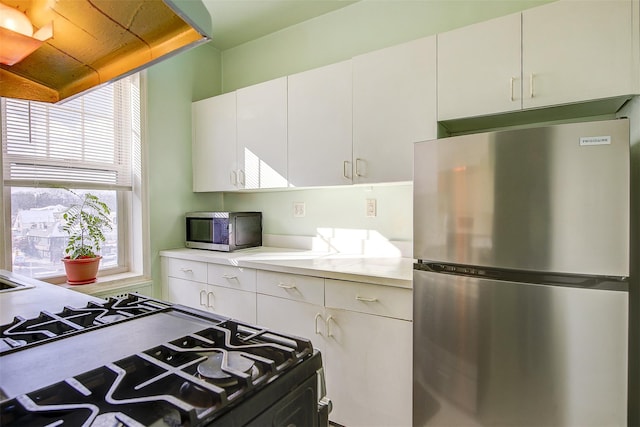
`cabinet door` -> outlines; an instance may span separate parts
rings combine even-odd
[[[330,416],[330,420],[339,424],[349,426],[410,426],[412,421],[412,323],[408,321],[366,314],[340,310],[327,310],[327,334],[325,356],[325,369],[327,388],[327,395],[333,402],[333,410]]]
[[[224,191],[236,190],[236,94],[233,92],[195,102],[192,105],[192,152],[193,192]]]
[[[517,13],[471,25],[437,35],[438,51],[438,120],[444,120],[521,110],[521,14]]]
[[[358,56],[353,59],[353,138],[354,174],[353,179],[355,183],[366,183],[408,181],[413,180],[413,142],[437,138],[436,95],[436,37],[428,37]]]
[[[289,76],[288,81],[288,160],[289,184],[294,187],[352,184],[352,71],[351,60],[338,63]]]
[[[324,310],[322,306],[299,301],[276,297],[270,295],[258,294],[257,299],[257,323],[262,326],[278,331],[294,335],[311,340],[315,348],[323,352],[324,348],[324,339],[323,335],[325,327],[323,313]],[[323,354],[323,362],[326,367],[326,355]]]
[[[256,296],[255,292],[250,292],[232,289],[220,286],[208,285],[207,288],[206,303],[210,311],[225,316],[244,322],[254,324],[256,323]]]
[[[523,108],[529,108],[589,100],[633,93],[637,78],[637,67],[634,71],[632,39],[632,0],[607,0],[561,1],[523,11]]]
[[[206,285],[198,282],[172,277],[168,277],[168,300],[173,303],[180,304],[203,310],[207,310],[206,293]]]
[[[287,187],[287,79],[285,77],[237,90],[237,153],[239,173],[239,187],[247,189],[282,187]]]

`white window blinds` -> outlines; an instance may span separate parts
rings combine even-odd
[[[10,186],[48,187],[61,186],[76,188],[131,190],[132,182],[132,141],[139,138],[140,132],[138,75],[126,78],[59,105],[6,98],[2,99],[2,158],[4,184]]]

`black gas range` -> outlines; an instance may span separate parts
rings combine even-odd
[[[187,307],[168,303],[135,293],[79,308],[66,307],[58,313],[42,312],[37,318],[27,319],[17,317],[9,324],[0,326],[0,426],[240,426],[327,426],[330,401],[325,397],[321,355],[308,340],[280,333]]]

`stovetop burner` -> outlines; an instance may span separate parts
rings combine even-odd
[[[20,347],[13,347],[1,354],[0,367],[2,394],[0,401],[0,425],[147,426],[155,425],[176,426],[199,426],[234,416],[232,424],[242,425],[287,395],[305,379],[315,378],[316,371],[322,367],[321,358],[309,341],[180,306],[173,305],[133,294],[127,298],[111,300],[104,305],[93,304],[81,309],[66,308],[59,314],[42,313],[37,319],[28,320],[17,318],[12,324],[1,327],[3,343],[23,339],[28,342]],[[55,370],[65,359],[69,361],[51,381],[31,388],[25,369]],[[92,345],[79,359],[91,359],[93,354],[108,353],[98,365],[77,363],[72,359],[85,342]],[[152,339],[140,340],[125,334],[149,330]],[[123,339],[124,350],[115,342],[108,342],[110,337]],[[30,334],[41,334],[42,341],[28,341]],[[124,357],[109,359],[108,354],[128,354]],[[242,410],[230,412],[241,404]],[[70,324],[83,326],[79,330]],[[76,331],[95,332],[82,334]]]

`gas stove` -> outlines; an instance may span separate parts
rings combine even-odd
[[[112,299],[100,304],[92,303],[80,308],[66,307],[58,313],[44,312],[32,320],[16,317],[12,323],[0,327],[0,425],[140,426],[265,425],[292,425],[309,426],[328,425],[329,400],[324,396],[321,354],[312,347],[310,341],[183,306],[171,304],[136,294]]]

